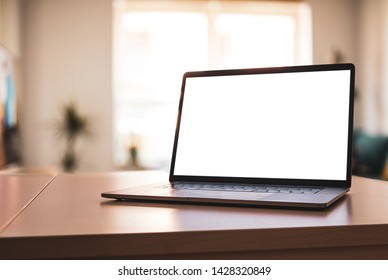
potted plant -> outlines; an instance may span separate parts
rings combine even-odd
[[[83,137],[90,137],[91,135],[90,122],[88,118],[80,114],[78,108],[74,102],[71,101],[64,104],[60,109],[61,117],[57,125],[57,130],[60,136],[65,138],[65,150],[62,156],[61,161],[61,165],[64,171],[69,172],[73,172],[78,168],[79,164],[79,157],[76,152],[76,144],[78,140]]]

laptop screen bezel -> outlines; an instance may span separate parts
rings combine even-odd
[[[293,66],[262,68],[237,69],[219,70],[197,71],[186,72],[183,76],[178,112],[174,142],[169,177],[170,182],[184,181],[187,182],[232,183],[249,184],[275,184],[308,186],[306,185],[319,186],[350,188],[351,184],[351,170],[353,123],[354,99],[355,67],[352,63],[345,63],[343,64],[331,64],[315,65]],[[226,177],[174,175],[175,162],[179,138],[180,125],[184,99],[185,87],[187,78],[196,77],[226,76],[239,75],[259,74],[282,73],[304,72],[326,71],[331,71],[335,70],[350,70],[349,101],[348,132],[348,144],[346,162],[346,180],[327,180],[305,179],[289,179],[250,177]]]

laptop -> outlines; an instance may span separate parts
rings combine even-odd
[[[177,123],[168,182],[128,188],[122,190],[102,193],[102,197],[109,198],[141,201],[197,203],[311,208],[324,209],[346,194],[351,186],[351,162],[355,69],[353,64],[316,65],[247,69],[221,70],[187,72],[183,77]]]

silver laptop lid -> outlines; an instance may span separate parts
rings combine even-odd
[[[183,80],[176,133],[170,172],[170,181],[185,181],[247,183],[269,183],[350,187],[351,173],[351,146],[353,122],[354,82],[354,64],[336,64],[331,65],[296,66],[290,67],[189,72],[184,75]]]

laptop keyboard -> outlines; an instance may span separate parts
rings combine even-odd
[[[323,189],[318,187],[296,187],[284,186],[262,185],[242,185],[224,184],[226,185],[220,184],[209,184],[187,183],[175,183],[171,186],[178,190],[196,190],[219,191],[246,192],[269,193],[280,193],[303,194],[313,194],[317,193]]]

